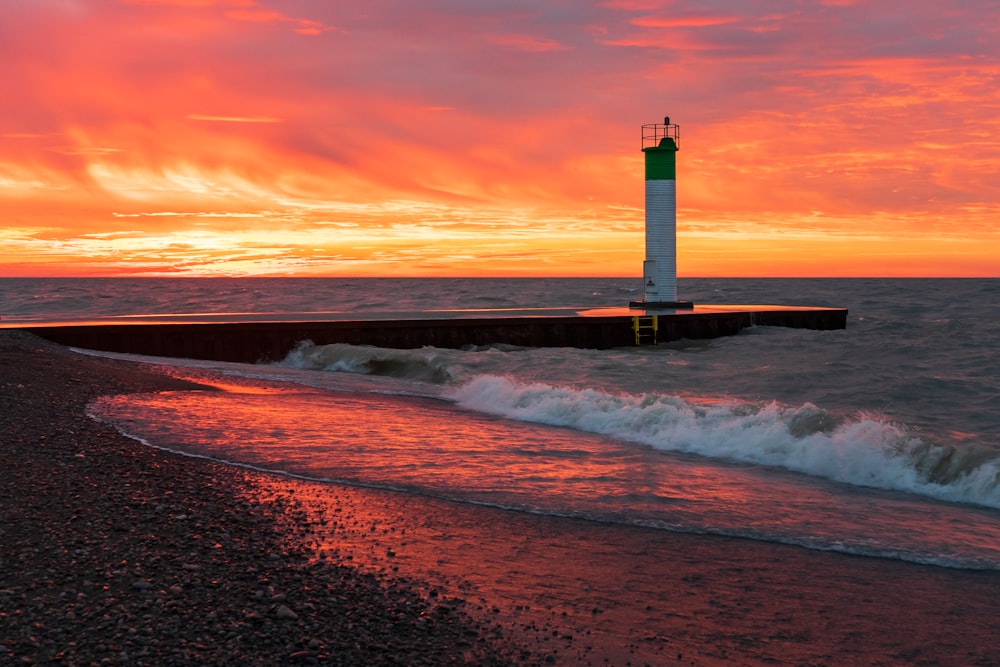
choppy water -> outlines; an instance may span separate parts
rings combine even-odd
[[[281,365],[261,366],[172,361],[180,373],[226,390],[108,398],[91,405],[92,415],[157,446],[305,477],[388,487],[462,501],[674,530],[714,533],[956,567],[1000,570],[1000,280],[702,280],[680,280],[680,296],[701,303],[766,303],[850,308],[848,330],[824,332],[758,327],[731,338],[606,351],[496,347],[467,350],[384,350],[362,347],[301,345]],[[152,279],[148,280],[0,280],[0,316],[52,319],[159,313],[333,311],[366,313],[433,309],[622,306],[639,287],[637,279],[528,280]]]

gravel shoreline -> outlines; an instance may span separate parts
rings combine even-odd
[[[545,663],[548,657],[510,643],[500,628],[473,619],[462,611],[462,600],[423,596],[404,579],[371,575],[337,562],[317,562],[281,536],[289,519],[280,502],[261,504],[231,491],[247,483],[251,473],[204,460],[191,459],[143,446],[84,416],[85,405],[99,395],[192,388],[187,382],[145,371],[131,363],[82,356],[20,331],[0,330],[0,434],[3,468],[0,477],[0,664],[119,665],[263,665],[296,664],[353,665],[497,665]]]

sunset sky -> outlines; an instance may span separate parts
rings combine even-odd
[[[643,167],[640,127],[669,115],[682,128],[678,164],[678,269],[680,276],[1000,276],[1000,4],[994,0],[609,0],[602,2],[487,0],[1,0],[0,22],[0,276],[141,275],[641,276],[643,253]]]

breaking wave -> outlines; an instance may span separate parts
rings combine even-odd
[[[449,368],[449,361],[437,350],[429,347],[416,350],[403,350],[342,344],[316,345],[310,341],[302,341],[276,366],[325,371],[333,371],[391,377],[440,384],[451,382],[456,379]]]
[[[781,468],[854,485],[915,493],[942,500],[1000,508],[1000,459],[994,450],[981,446],[956,446],[929,442],[906,428],[876,415],[863,413],[851,418],[837,417],[810,403],[795,408],[774,402],[757,404],[732,401],[701,404],[670,395],[615,395],[592,389],[574,389],[539,383],[520,383],[504,377],[482,375],[446,393],[462,407],[515,419],[596,433],[661,449]]]

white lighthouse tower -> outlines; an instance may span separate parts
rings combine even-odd
[[[630,302],[630,307],[656,309],[675,308],[694,308],[691,301],[678,301],[676,274],[676,155],[680,145],[679,126],[671,123],[669,117],[665,117],[663,124],[648,124],[642,126],[642,149],[645,160],[645,259],[643,266],[644,300]]]

